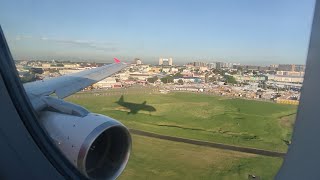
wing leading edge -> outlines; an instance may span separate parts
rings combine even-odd
[[[41,97],[48,96],[55,93],[57,97],[61,99],[71,95],[107,77],[112,75],[121,70],[127,66],[126,64],[119,61],[120,60],[115,60],[116,63],[88,70],[86,70],[76,73],[72,74],[44,80],[32,82],[24,84],[24,88],[30,99],[34,107],[37,102]]]

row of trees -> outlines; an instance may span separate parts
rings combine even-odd
[[[173,83],[174,81],[174,77],[169,75],[167,76],[166,76],[160,79],[162,83]]]
[[[149,78],[146,80],[150,83],[153,83],[157,81],[159,79],[157,78],[159,77],[155,76],[151,78]]]
[[[20,79],[21,83],[25,83],[35,81],[36,79],[36,78],[35,74],[29,73],[25,74],[22,78],[21,76]]]
[[[237,84],[237,83],[236,79],[232,76],[228,75],[224,75],[225,82],[228,84]]]
[[[168,75],[160,79],[162,83],[173,83],[175,78],[181,78],[184,76],[179,72],[173,75]],[[223,77],[225,82],[229,84],[237,84],[237,82],[235,78],[233,76],[224,74]],[[217,81],[217,78],[213,76],[214,77],[207,77],[208,73],[206,76],[206,82],[213,82]],[[158,79],[158,77],[156,75],[155,77],[149,78],[146,80],[150,83],[155,83]],[[183,84],[183,80],[181,79],[177,81],[179,84]]]
[[[181,78],[184,76],[179,72],[173,75],[168,75],[164,77],[160,78],[160,81],[163,83],[173,83],[175,78]],[[157,78],[159,77],[155,76],[151,78],[149,78],[146,80],[150,83],[153,83],[157,81],[159,79]],[[183,84],[183,80],[180,79],[178,82],[179,84]]]
[[[171,76],[167,76],[165,77],[164,77],[160,79],[162,83],[171,83],[175,82],[172,80],[175,79]],[[156,77],[151,77],[153,78],[149,78],[146,80],[150,83],[153,83],[157,81],[159,79]],[[181,78],[180,80],[179,78],[178,83],[182,85],[183,84],[183,80]]]
[[[173,83],[175,78],[180,78],[180,76],[173,76],[169,75],[167,76],[166,76],[160,79],[162,83]],[[228,75],[224,75],[224,81],[229,84],[237,84],[237,83],[236,79],[232,76]],[[158,77],[154,76],[156,77],[149,78],[146,80],[150,83],[155,83],[158,79]],[[214,82],[218,80],[214,77],[209,77],[208,80],[208,82]],[[183,84],[183,80],[181,79],[179,79],[178,82],[179,84]]]

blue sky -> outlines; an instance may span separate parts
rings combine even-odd
[[[220,60],[245,64],[297,63],[301,64],[305,63],[315,0],[187,0],[183,1],[165,0],[118,0],[110,1],[100,0],[92,1],[70,0],[2,0],[0,7],[0,23],[3,29],[12,52],[15,59],[43,59],[88,60],[104,62],[110,62],[114,56],[129,61],[136,57],[140,58],[144,61],[156,63],[159,57],[173,57],[175,62],[181,63],[195,60],[210,61],[216,61]]]

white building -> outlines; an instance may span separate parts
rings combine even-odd
[[[130,73],[129,72],[125,72],[123,73],[119,73],[117,74],[121,81],[122,80],[128,80],[130,75]]]
[[[199,67],[200,72],[201,71],[204,71],[208,70],[208,67],[204,66],[203,67]]]
[[[173,64],[173,59],[171,58],[159,58],[159,65],[165,65],[172,66]]]
[[[153,76],[149,74],[137,73],[131,73],[130,76],[131,77],[135,79],[142,80],[147,80],[147,79],[152,77]]]
[[[268,79],[269,81],[271,80],[279,82],[297,83],[303,83],[304,78],[300,76],[293,76],[277,75],[268,75]]]
[[[50,68],[51,66],[51,64],[47,63],[42,63],[42,67],[46,68]]]
[[[81,65],[78,64],[64,64],[64,68],[77,68]]]
[[[171,58],[170,57],[168,62],[169,66],[172,66],[173,64],[173,59]]]
[[[161,58],[159,58],[159,65],[163,65],[163,59]]]
[[[108,77],[98,82],[94,85],[96,88],[111,88],[115,85],[117,85],[120,83],[116,82],[116,81],[115,77]]]
[[[166,72],[166,73],[170,72],[170,68],[162,68],[162,72]]]
[[[180,71],[178,70],[180,69],[172,67],[171,70],[172,73],[176,73]]]
[[[208,64],[207,65],[208,69],[216,69],[216,63],[210,63]]]

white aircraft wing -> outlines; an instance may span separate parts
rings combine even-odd
[[[110,76],[126,67],[128,65],[117,60],[116,63],[88,70],[86,70],[76,73],[62,76],[54,78],[37,81],[24,84],[25,90],[30,99],[33,106],[37,110],[43,103],[42,97],[52,95],[50,94],[55,94],[58,98],[62,99],[75,93],[109,76]]]

